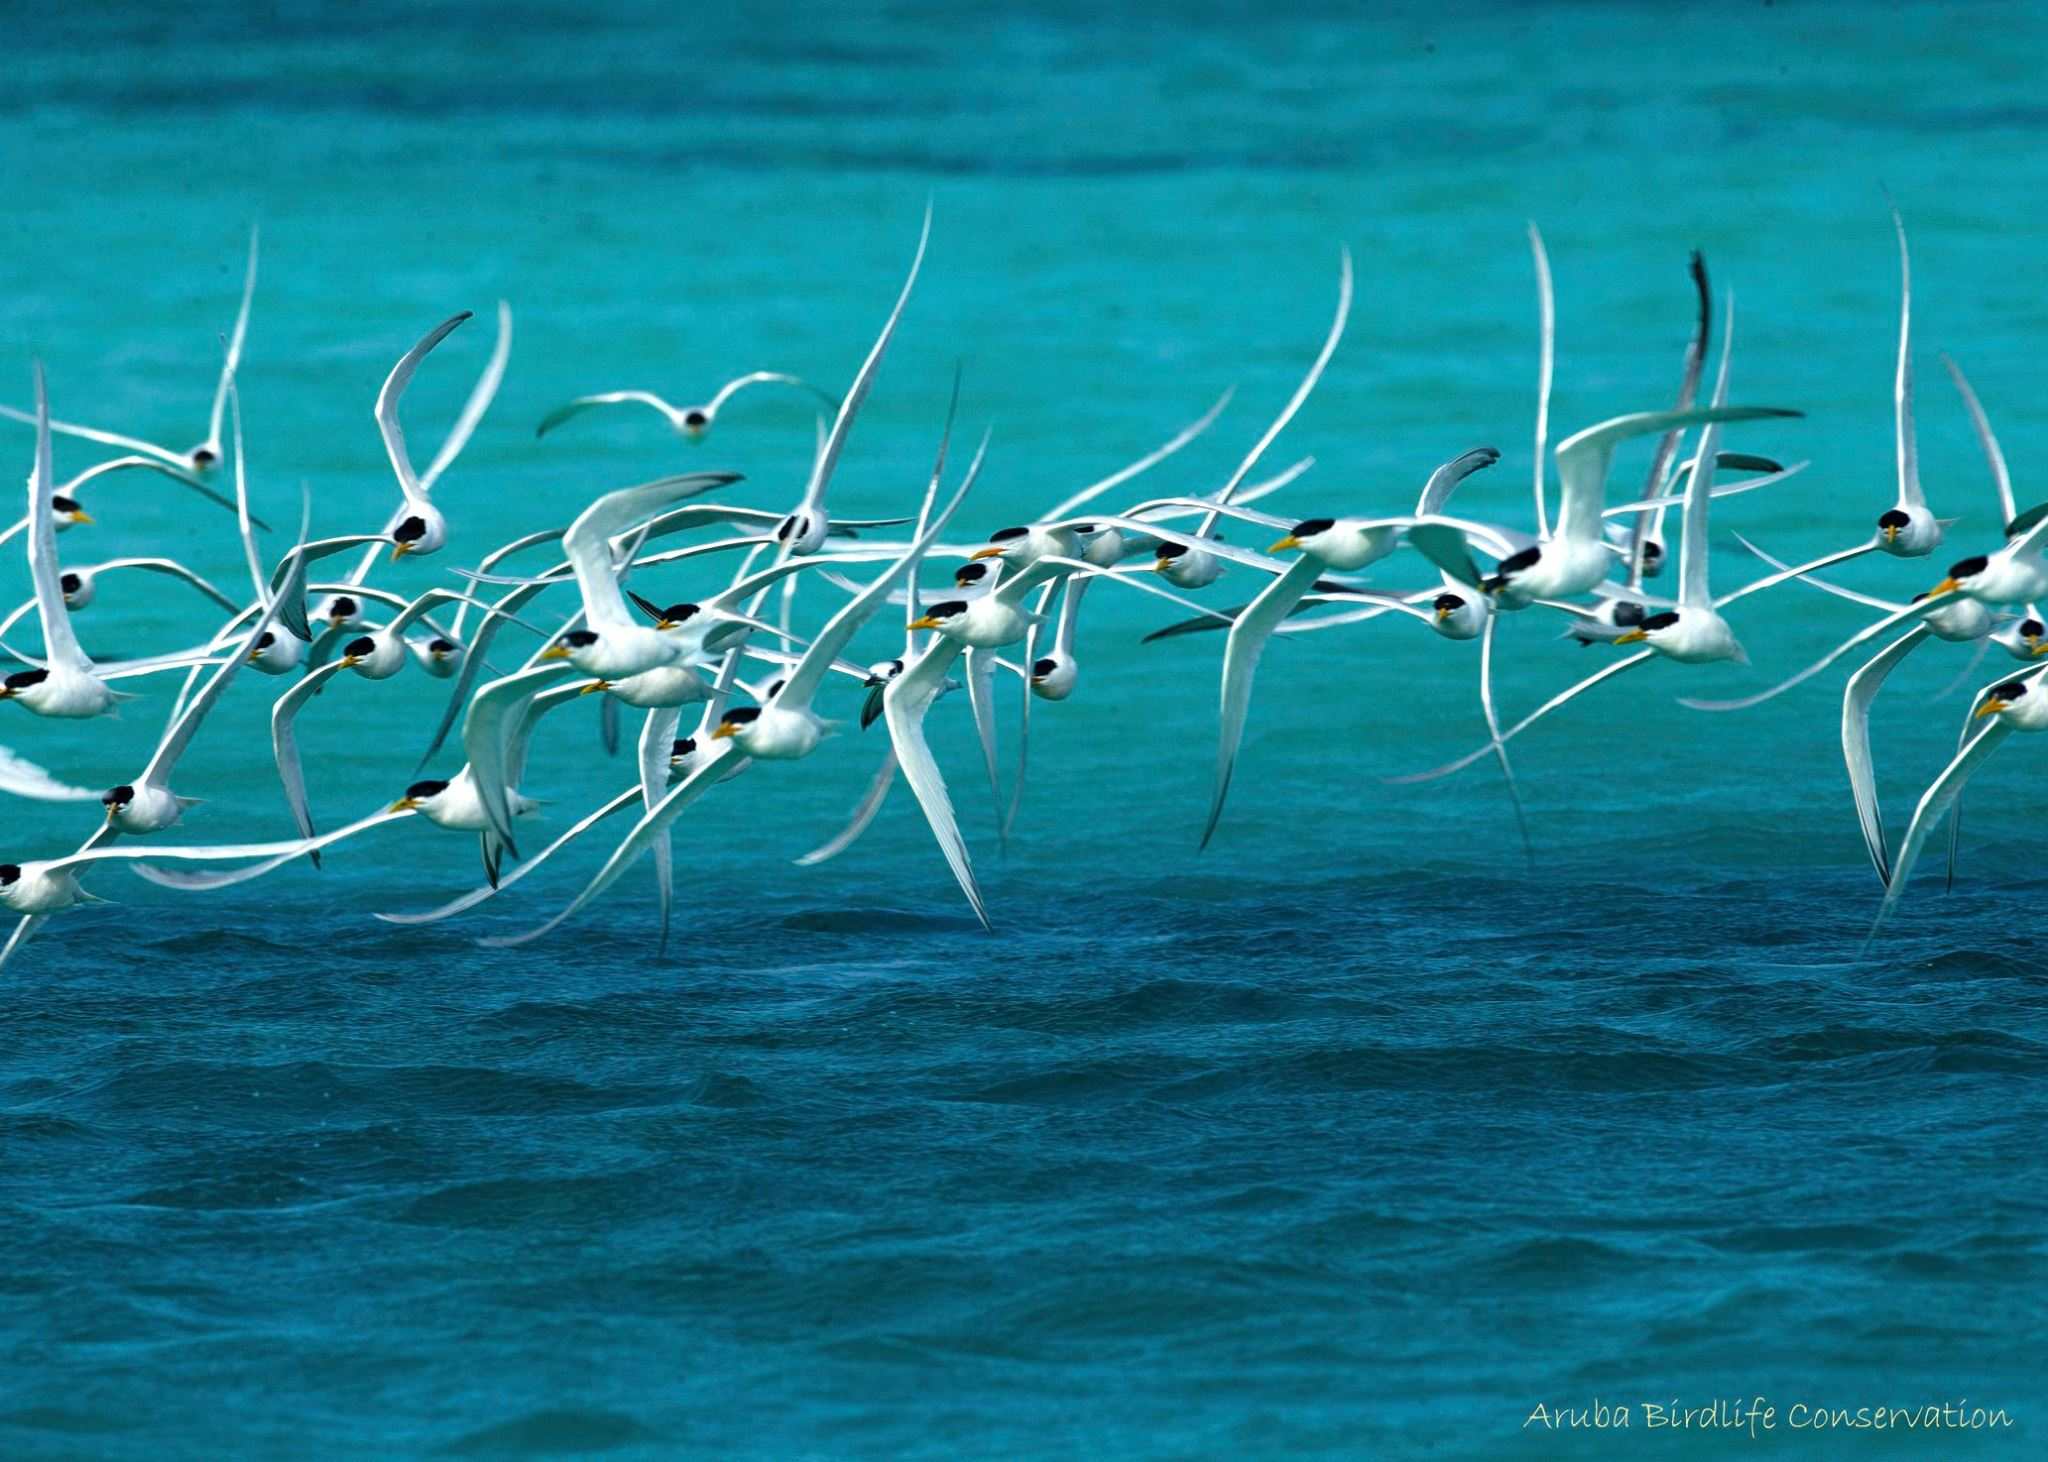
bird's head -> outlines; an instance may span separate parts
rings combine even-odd
[[[908,629],[941,630],[961,620],[967,613],[970,607],[967,601],[956,600],[939,602],[928,606],[919,618],[909,623]]]
[[[2005,711],[2028,695],[2028,686],[2024,681],[2014,680],[1995,686],[1975,713],[1975,718],[1980,719]]]
[[[1879,516],[1877,523],[1879,536],[1886,543],[1896,543],[1902,534],[1907,531],[1911,524],[1911,516],[1903,510],[1894,508],[1886,511]]]
[[[1000,529],[991,534],[987,545],[975,551],[970,557],[976,560],[1008,556],[1028,539],[1031,529],[1027,526],[1011,526]]]
[[[1285,535],[1274,543],[1268,551],[1277,552],[1293,549],[1307,549],[1313,552],[1316,542],[1335,527],[1335,520],[1328,518],[1317,518],[1300,521]]]
[[[99,798],[106,809],[106,817],[110,822],[134,801],[135,788],[127,783],[113,787]]]
[[[674,770],[682,768],[695,756],[698,744],[694,736],[675,739],[672,743],[670,758],[670,769]]]
[[[44,682],[49,677],[46,669],[30,669],[9,674],[0,683],[0,700],[17,698],[26,691]]]
[[[65,527],[91,524],[94,520],[74,498],[60,494],[52,496],[51,505],[58,524]]]
[[[1988,568],[1989,558],[1983,555],[1973,555],[1957,562],[1950,567],[1946,578],[1929,591],[1930,595],[1965,589]]]
[[[560,636],[538,656],[543,660],[568,660],[576,653],[595,645],[599,638],[596,632],[585,629],[573,631]]]
[[[956,570],[953,577],[956,588],[967,589],[982,585],[988,581],[992,571],[988,562],[970,561]]]
[[[444,779],[426,779],[413,783],[407,787],[403,796],[392,804],[388,810],[393,813],[418,810],[445,792],[450,784]]]
[[[1641,606],[1635,606],[1640,617],[1633,626],[1615,638],[1616,645],[1645,641],[1653,636],[1678,624],[1681,617],[1677,611],[1662,611],[1652,614],[1641,614]],[[1617,620],[1619,623],[1619,609],[1617,609]]]
[[[341,664],[347,667],[353,667],[374,654],[378,645],[372,636],[358,636],[347,643],[343,648]]]
[[[682,414],[682,430],[685,437],[693,441],[701,438],[710,425],[711,416],[703,407],[691,407]]]
[[[738,734],[758,720],[761,713],[759,707],[733,707],[724,713],[719,724],[712,733],[713,739],[728,739]]]
[[[901,674],[905,668],[903,660],[897,658],[870,665],[863,683],[866,687],[884,686]]]
[[[20,879],[22,870],[19,865],[11,863],[0,864],[0,887],[7,887],[12,885]]]

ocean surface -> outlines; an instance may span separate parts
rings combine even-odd
[[[683,895],[666,955],[644,872],[549,938],[513,952],[475,946],[560,910],[610,846],[600,834],[469,918],[417,930],[377,922],[473,885],[472,841],[408,822],[241,889],[181,897],[113,871],[0,975],[0,1457],[126,1459],[477,1457],[2006,1457],[2047,1450],[2048,943],[2039,748],[2016,736],[1973,784],[1954,891],[1930,872],[1868,956],[1858,951],[1877,901],[1838,761],[1838,675],[1739,716],[1685,711],[1675,697],[1757,689],[1868,621],[1867,610],[1791,585],[1735,612],[1751,668],[1654,665],[1598,690],[1514,744],[1538,851],[1528,863],[1495,773],[1386,785],[1475,745],[1477,652],[1400,620],[1278,643],[1265,659],[1231,807],[1205,853],[1219,640],[1137,641],[1174,613],[1109,587],[1089,597],[1075,698],[1036,710],[1023,814],[1003,855],[961,697],[932,721],[996,923],[980,932],[901,788],[859,845],[821,868],[791,861],[836,831],[883,752],[877,730],[716,789],[677,828]],[[782,509],[800,493],[813,425],[790,396],[743,396],[698,447],[629,412],[533,431],[571,395],[641,385],[687,400],[763,366],[843,389],[897,291],[927,199],[935,213],[926,271],[833,490],[842,515],[913,512],[959,365],[963,434],[994,434],[960,537],[1016,522],[1148,450],[1236,387],[1211,433],[1137,488],[1215,488],[1295,385],[1331,314],[1340,245],[1358,261],[1357,310],[1325,384],[1267,460],[1316,466],[1269,504],[1284,514],[1402,511],[1436,462],[1486,442],[1506,457],[1464,491],[1470,514],[1528,522],[1537,335],[1526,222],[1544,227],[1558,280],[1557,433],[1671,399],[1691,318],[1689,248],[1740,298],[1734,395],[1807,412],[1728,443],[1814,464],[1787,485],[1717,506],[1716,587],[1757,572],[1728,533],[1801,557],[1856,541],[1891,498],[1896,198],[1915,247],[1922,472],[1957,554],[1844,566],[1840,581],[1901,601],[1997,529],[1989,478],[1937,351],[1971,373],[2030,502],[2048,435],[2043,7],[1818,4],[1051,5],[286,4],[11,8],[0,122],[0,400],[24,403],[40,356],[58,413],[182,445],[199,438],[253,220],[264,260],[243,378],[253,494],[281,526],[310,486],[317,533],[379,528],[394,496],[369,409],[389,364],[440,317],[479,311],[420,371],[405,418],[424,461],[483,363],[499,297],[516,316],[510,375],[470,449],[437,490],[457,535],[443,555],[379,571],[409,593],[611,488],[699,465],[745,471],[737,500]],[[339,683],[301,721],[316,814],[333,827],[400,795],[447,690],[412,669],[390,683]],[[1968,694],[2011,663],[1938,643],[1909,660],[1878,701],[1875,747],[1893,834],[1950,749]],[[277,682],[246,675],[181,770],[190,841],[285,835],[264,729]],[[155,478],[95,482],[67,560],[166,552],[239,586],[230,519]],[[168,685],[110,722],[48,723],[0,706],[0,743],[89,786],[132,776],[159,732]],[[631,780],[583,704],[546,723],[529,780],[546,838]],[[116,577],[78,623],[101,657],[177,648],[210,626],[196,595]],[[1532,1410],[1763,1396],[1780,1409],[1772,1432],[1542,1430]],[[1502,634],[1499,694],[1514,716],[1600,663],[1532,613]],[[1927,1434],[1792,1431],[1788,1408],[1964,1403],[2005,1408],[2011,1428]],[[68,851],[98,809],[6,802],[0,855]],[[718,572],[680,569],[657,598],[703,594]],[[29,593],[17,544],[0,572],[9,605]],[[1374,582],[1427,581],[1398,558]]]

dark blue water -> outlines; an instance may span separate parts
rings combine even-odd
[[[1136,645],[1155,612],[1093,595],[1078,696],[1035,717],[1032,782],[1010,857],[999,858],[958,700],[933,718],[998,927],[972,925],[907,798],[834,864],[792,868],[856,800],[880,751],[871,734],[717,789],[678,829],[687,892],[665,957],[644,878],[532,948],[475,948],[558,910],[603,852],[593,845],[467,921],[403,931],[369,917],[450,897],[475,878],[467,840],[413,824],[239,891],[185,899],[115,876],[94,886],[122,904],[57,921],[0,982],[0,1456],[109,1458],[474,1455],[1007,1456],[2030,1456],[2042,1446],[2048,1001],[2037,749],[2014,737],[1974,790],[1955,892],[1927,880],[1871,956],[1857,954],[1876,899],[1839,773],[1833,683],[1724,719],[1682,711],[1672,697],[1762,684],[1863,622],[1854,606],[1784,591],[1737,616],[1754,670],[1654,666],[1517,743],[1539,856],[1526,867],[1503,794],[1485,769],[1422,787],[1380,783],[1474,743],[1473,649],[1384,623],[1275,647],[1222,835],[1195,854],[1213,753],[1215,641]],[[608,488],[692,463],[746,469],[745,501],[783,507],[800,488],[809,423],[769,409],[699,450],[624,418],[535,444],[531,423],[571,394],[630,383],[678,392],[763,364],[843,383],[894,289],[927,195],[938,213],[926,277],[834,491],[847,513],[896,511],[920,487],[956,360],[966,420],[997,431],[967,530],[1000,527],[1148,449],[1235,383],[1238,406],[1161,484],[1213,487],[1288,391],[1326,323],[1339,242],[1359,257],[1358,315],[1325,386],[1274,456],[1319,462],[1282,500],[1303,512],[1396,509],[1436,461],[1485,440],[1509,454],[1470,511],[1523,520],[1535,368],[1525,219],[1543,222],[1559,274],[1559,428],[1668,398],[1689,319],[1684,252],[1696,244],[1743,300],[1737,390],[1810,413],[1753,446],[1816,466],[1715,518],[1790,554],[1851,542],[1888,497],[1895,270],[1883,186],[1913,227],[1922,331],[1922,466],[1936,510],[1989,530],[1989,485],[1933,351],[1955,352],[1997,420],[2024,499],[2048,434],[2041,362],[2042,12],[2033,7],[1473,6],[1363,18],[1307,7],[816,8],[710,16],[522,5],[12,14],[0,179],[9,207],[0,355],[46,359],[59,412],[196,437],[252,214],[267,258],[244,379],[255,491],[283,520],[306,479],[324,532],[382,513],[390,488],[368,407],[388,363],[435,318],[509,297],[519,323],[505,392],[443,489],[457,545],[388,579],[407,590]],[[303,723],[316,811],[338,824],[402,790],[444,692],[415,674],[337,691]],[[278,836],[285,820],[260,741],[272,683],[248,681],[186,764],[193,838]],[[1952,744],[1967,651],[1931,646],[1887,688],[1875,729],[1894,828]],[[172,552],[233,583],[226,519],[143,484],[110,482],[64,553]],[[1764,1395],[1781,1408],[1766,1437],[1526,1430],[1532,1408]],[[159,699],[88,727],[0,717],[4,743],[76,780],[124,776],[158,733]],[[582,711],[548,723],[530,780],[553,829],[626,783]],[[2008,1410],[2005,1431],[1812,1436],[1783,1424],[1787,1409],[1963,1401]],[[204,613],[115,582],[79,623],[95,653],[167,648],[205,627]],[[1502,698],[1516,713],[1599,662],[1531,620],[1503,634]],[[430,444],[488,346],[480,323],[449,342],[407,401]],[[82,836],[77,809],[8,804],[0,850],[51,854]],[[1929,587],[1925,563],[1844,569],[1843,578],[1895,598]]]

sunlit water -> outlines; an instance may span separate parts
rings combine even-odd
[[[1213,761],[1216,639],[1137,646],[1161,612],[1109,587],[1090,597],[1077,697],[1035,716],[1029,792],[1005,858],[958,699],[933,717],[998,928],[981,935],[902,793],[851,854],[812,871],[789,861],[836,830],[883,751],[874,731],[716,790],[678,828],[685,893],[665,958],[644,873],[554,937],[517,953],[472,944],[553,914],[604,852],[596,842],[466,921],[403,932],[369,915],[437,903],[476,877],[470,842],[411,823],[230,895],[176,898],[117,874],[6,971],[0,1039],[0,1450],[11,1456],[787,1455],[1613,1455],[1614,1437],[1524,1432],[1533,1405],[1748,1395],[1839,1405],[1979,1399],[2011,1408],[2015,1431],[1894,1441],[1887,1455],[2020,1455],[2041,1443],[2044,1016],[2037,748],[2015,738],[1973,789],[1955,892],[1928,878],[1871,957],[1856,954],[1876,900],[1838,765],[1836,678],[1741,717],[1684,712],[1673,697],[1758,686],[1864,622],[1856,607],[1791,587],[1736,613],[1754,669],[1649,666],[1516,743],[1539,854],[1528,868],[1495,775],[1383,786],[1474,744],[1476,653],[1400,621],[1278,645],[1266,660],[1231,809],[1209,852],[1194,851]],[[782,508],[800,491],[812,423],[790,398],[746,398],[700,448],[632,415],[584,418],[537,444],[533,423],[575,393],[641,384],[686,398],[763,365],[843,387],[897,289],[927,196],[937,212],[927,271],[834,489],[843,513],[904,512],[922,485],[958,362],[966,431],[996,433],[963,534],[1001,527],[1149,449],[1236,385],[1233,409],[1155,484],[1213,488],[1286,396],[1328,322],[1341,243],[1359,262],[1357,314],[1328,380],[1270,460],[1318,459],[1279,511],[1398,511],[1438,460],[1491,441],[1507,459],[1469,487],[1468,512],[1526,522],[1536,333],[1524,221],[1543,223],[1558,272],[1560,429],[1668,400],[1689,324],[1688,248],[1741,297],[1735,394],[1810,414],[1730,441],[1815,465],[1715,517],[1790,555],[1848,543],[1890,499],[1896,268],[1883,189],[1899,199],[1917,251],[1923,474],[1959,545],[1994,532],[1990,482],[1935,351],[1970,370],[2030,501],[2043,446],[2041,13],[2027,8],[1476,6],[1366,22],[1277,8],[953,13],[936,5],[716,17],[511,3],[482,16],[457,6],[12,16],[0,173],[9,216],[0,315],[11,401],[40,355],[60,414],[196,441],[253,216],[266,258],[244,378],[254,493],[279,524],[311,484],[319,532],[378,527],[394,493],[368,410],[389,363],[453,308],[481,312],[421,372],[406,417],[424,456],[482,365],[495,299],[515,307],[513,366],[495,410],[441,490],[457,542],[385,579],[409,591],[612,488],[694,464],[744,469],[743,501]],[[330,826],[391,800],[408,782],[446,688],[415,673],[337,687],[301,723],[317,813]],[[248,677],[185,765],[192,838],[272,837],[287,827],[263,740],[271,682]],[[227,517],[151,479],[96,483],[75,561],[154,550],[240,584]],[[1894,830],[1953,745],[1969,652],[1937,644],[1909,661],[1879,703],[1876,750]],[[52,724],[0,707],[0,741],[97,785],[138,769],[165,706],[162,687],[114,723]],[[550,831],[627,784],[585,703],[547,724],[530,781]],[[207,628],[203,604],[131,578],[80,617],[96,654],[170,649]],[[1602,661],[1530,614],[1502,636],[1501,696],[1512,715]],[[7,804],[5,851],[72,847],[94,810]],[[1950,556],[1845,568],[1842,579],[1896,600],[1931,586]],[[1719,1455],[1725,1437],[1632,1437],[1635,1455]],[[1717,585],[1756,570],[1722,537]]]

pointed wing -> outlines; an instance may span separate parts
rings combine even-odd
[[[1866,848],[1882,883],[1889,883],[1891,876],[1887,844],[1876,791],[1870,748],[1869,714],[1874,697],[1890,672],[1932,632],[1920,624],[1864,664],[1849,678],[1844,693],[1841,727],[1842,746],[1859,825]]]
[[[450,432],[419,482],[421,494],[430,493],[438,479],[458,457],[493,402],[506,370],[512,338],[512,319],[509,304],[500,299],[497,309],[498,330],[492,353]]]
[[[1584,429],[1560,442],[1555,452],[1560,482],[1560,511],[1556,530],[1559,536],[1579,538],[1587,542],[1598,541],[1608,472],[1615,446],[1628,438],[1709,423],[1800,416],[1799,412],[1775,408],[1723,406],[1683,410],[1634,413],[1614,418]]]
[[[415,471],[408,454],[398,416],[400,400],[419,364],[447,335],[471,317],[473,312],[463,311],[442,322],[420,339],[395,365],[381,388],[375,404],[374,415],[387,453],[404,497],[411,503],[423,502],[427,493]]]
[[[52,666],[81,674],[92,674],[93,664],[80,647],[65,604],[55,539],[51,431],[44,374],[39,360],[33,367],[37,429],[33,470],[28,483],[30,529],[27,558],[33,581],[46,658]]]
[[[1538,536],[1548,536],[1545,484],[1549,409],[1554,375],[1555,323],[1554,289],[1547,252],[1537,225],[1531,220],[1528,230],[1537,279],[1540,329],[1539,390],[1535,429],[1534,472],[1534,503]],[[1560,520],[1564,516],[1561,503]]]
[[[1418,500],[1415,512],[1415,517],[1432,517],[1442,513],[1453,491],[1468,477],[1497,463],[1501,457],[1499,451],[1491,447],[1481,447],[1467,452],[1438,467],[1428,479]]]
[[[1868,937],[1875,937],[1907,888],[1913,868],[1926,841],[1962,791],[1965,782],[2011,732],[2011,725],[2000,718],[1962,748],[1921,796],[1892,870],[1891,879]]]
[[[217,452],[221,442],[224,412],[229,388],[238,370],[245,343],[258,269],[258,227],[252,223],[243,290],[236,320],[228,345],[209,420],[208,442]]]
[[[944,685],[946,674],[962,649],[958,642],[937,636],[917,661],[887,685],[884,696],[885,718],[895,756],[949,866],[984,929],[989,927],[985,905],[973,872],[971,858],[958,827],[942,775],[930,751],[924,732],[924,716]]]
[[[1925,499],[1918,472],[1917,445],[1913,415],[1913,377],[1911,355],[1911,286],[1910,259],[1902,220],[1895,205],[1892,214],[1899,245],[1901,274],[1901,303],[1898,356],[1895,380],[1895,434],[1899,503],[1906,508],[1925,508]]]
[[[311,838],[315,832],[307,801],[303,770],[295,732],[296,717],[313,696],[317,695],[344,667],[338,660],[309,673],[275,702],[272,714],[272,734],[274,757],[289,809],[302,837]]]
[[[1231,628],[1224,653],[1220,693],[1220,723],[1216,782],[1210,811],[1199,845],[1206,848],[1219,822],[1228,791],[1247,716],[1254,674],[1260,657],[1273,632],[1312,587],[1323,565],[1311,556],[1303,555],[1259,594]]]

